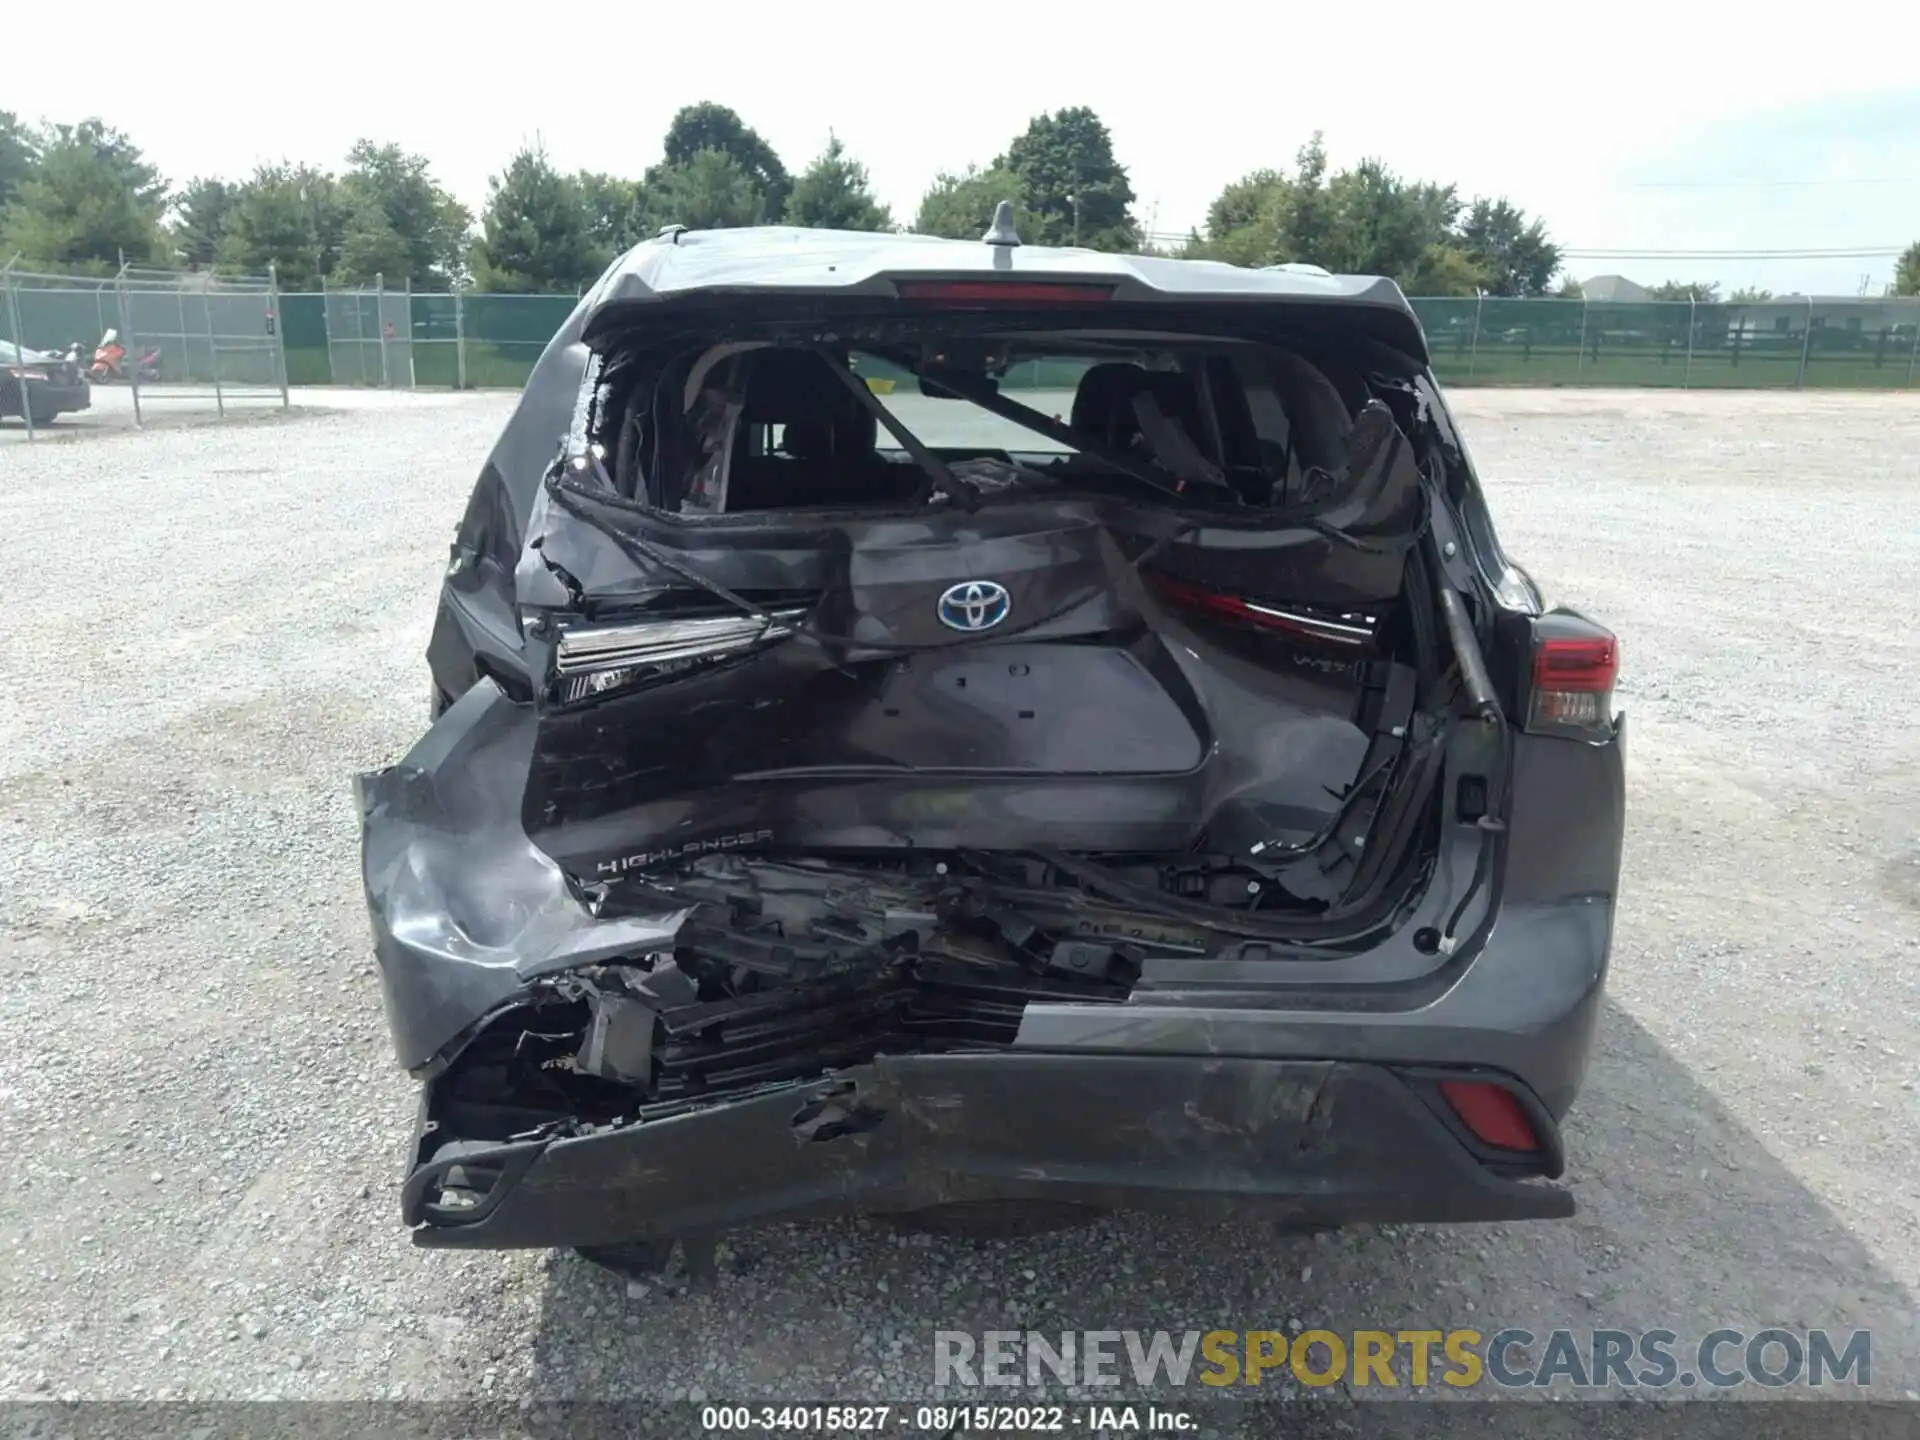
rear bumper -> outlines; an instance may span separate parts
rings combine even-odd
[[[1559,1174],[1558,1121],[1577,1096],[1603,999],[1619,872],[1624,781],[1620,747],[1518,736],[1504,863],[1470,942],[1450,957],[1417,953],[1418,918],[1375,949],[1338,962],[1246,958],[1227,966],[1153,965],[1126,1004],[1027,1003],[1011,1046],[995,1053],[888,1056],[782,1088],[646,1122],[560,1139],[494,1143],[572,1109],[485,1091],[453,1103],[468,1042],[551,978],[608,960],[671,948],[680,916],[595,919],[521,827],[520,803],[534,738],[528,712],[482,681],[448,710],[400,765],[358,783],[367,899],[397,1059],[427,1082],[402,1212],[422,1245],[488,1247],[588,1245],[707,1232],[780,1217],[908,1210],[963,1200],[1027,1198],[1207,1214],[1251,1211],[1302,1222],[1502,1220],[1570,1215],[1573,1198],[1479,1151],[1425,1083],[1435,1072],[1499,1076],[1533,1114],[1544,1178]],[[474,1178],[470,1207],[434,1203],[455,1160]]]
[[[54,381],[29,380],[23,386],[9,377],[6,384],[0,387],[0,414],[24,415],[24,403],[29,400],[36,415],[70,413],[91,408],[90,388],[83,382],[77,385]]]
[[[710,1233],[745,1224],[826,1214],[902,1212],[955,1202],[1025,1200],[1300,1223],[1500,1221],[1565,1217],[1575,1210],[1569,1191],[1520,1174],[1528,1156],[1491,1157],[1447,1111],[1425,1071],[1333,1061],[1005,1053],[884,1058],[824,1079],[682,1115],[583,1137],[463,1149],[457,1160],[480,1199],[461,1208],[435,1203],[451,1156],[429,1159],[441,1141],[426,1132],[403,1196],[404,1215],[421,1245],[496,1248],[592,1245]],[[1543,1176],[1559,1172],[1559,1134],[1542,1106],[1523,1087],[1513,1086],[1542,1143],[1530,1163]],[[422,1109],[423,1131],[434,1106],[431,1084]]]

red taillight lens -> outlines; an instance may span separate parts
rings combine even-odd
[[[1616,637],[1607,635],[1593,638],[1549,638],[1542,642],[1534,656],[1534,682],[1537,687],[1551,690],[1577,692],[1608,692],[1613,688],[1618,668],[1618,650]]]
[[[1151,583],[1170,601],[1187,610],[1218,619],[1230,620],[1339,648],[1363,650],[1373,647],[1376,624],[1372,616],[1345,613],[1330,615],[1273,605],[1220,593],[1154,574]]]
[[[1164,576],[1155,575],[1150,577],[1153,585],[1165,598],[1186,609],[1233,619],[1246,619],[1246,602],[1235,597],[1208,591]]]
[[[1067,304],[1104,303],[1111,298],[1114,289],[1111,285],[990,280],[966,281],[903,281],[896,284],[897,294],[903,299],[936,301],[953,304]]]
[[[1558,615],[1548,618],[1555,626],[1576,627],[1585,633],[1548,633],[1537,636],[1533,653],[1531,695],[1528,706],[1527,729],[1546,733],[1592,733],[1605,731],[1611,723],[1612,693],[1619,667],[1618,641],[1612,634],[1573,617]]]
[[[1502,1086],[1486,1082],[1464,1081],[1442,1081],[1438,1087],[1442,1096],[1474,1136],[1489,1146],[1513,1151],[1534,1151],[1539,1149],[1539,1142],[1523,1108],[1513,1094]]]

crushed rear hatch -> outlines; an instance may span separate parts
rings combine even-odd
[[[493,1204],[523,1152],[788,1102],[800,1140],[859,1134],[863,1091],[835,1099],[835,1075],[882,1075],[904,1095],[919,1084],[889,1062],[1022,1055],[1059,1015],[1192,1003],[1413,1012],[1451,984],[1491,923],[1500,883],[1510,707],[1527,699],[1489,671],[1483,598],[1460,556],[1472,485],[1424,375],[1418,332],[1384,304],[1353,324],[1311,293],[1292,305],[1135,303],[1125,281],[1004,287],[940,275],[852,281],[832,294],[664,297],[609,282],[582,308],[587,360],[570,431],[532,500],[511,582],[525,677],[473,685],[437,722],[424,760],[363,782],[370,891],[416,890],[419,906],[386,924],[446,967],[386,982],[403,1057],[429,1079],[410,1213],[416,1220]],[[1286,1078],[1427,1113],[1427,1080],[1310,1065]],[[422,856],[459,852],[492,879],[451,897]],[[1545,1116],[1520,1174],[1558,1166]],[[1505,1195],[1515,1216],[1560,1203]],[[1409,1117],[1406,1143],[1445,1145]]]
[[[1444,618],[1423,546],[1440,464],[1408,361],[1372,341],[1297,335],[1250,311],[1142,315],[1120,305],[983,301],[971,290],[909,306],[743,306],[690,326],[644,307],[600,311],[573,432],[535,502],[515,581],[533,685],[520,826],[583,906],[599,918],[682,916],[673,946],[551,976],[540,998],[574,1070],[666,1103],[794,1079],[879,1053],[1010,1045],[1031,999],[1122,1003],[1156,964],[1269,954],[1307,960],[1355,955],[1406,925],[1433,870],[1444,771],[1483,760],[1484,736],[1458,736],[1463,695],[1443,663]],[[1022,371],[1071,377],[1057,395],[1010,384]]]

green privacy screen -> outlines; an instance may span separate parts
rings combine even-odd
[[[1918,385],[1916,342],[1920,340],[1920,299],[1830,300],[1795,298],[1748,304],[1608,303],[1553,299],[1412,299],[1427,336],[1435,371],[1449,385],[1741,388],[1901,388]],[[385,344],[410,350],[412,384],[419,387],[515,388],[522,385],[545,345],[577,303],[575,295],[413,294],[403,302],[412,333],[394,333]],[[282,295],[289,381],[293,384],[380,383],[377,364],[330,362],[327,305],[320,294]],[[98,334],[95,296],[80,292],[63,299],[35,297],[47,321],[21,316],[27,344],[50,347]],[[1069,387],[1075,377],[1058,367],[1026,365],[1005,378],[1008,389]],[[390,364],[387,384],[407,384],[403,367]],[[382,343],[370,334],[359,347]]]

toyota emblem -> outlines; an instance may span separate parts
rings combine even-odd
[[[1004,621],[1010,612],[1010,596],[1005,587],[993,581],[968,581],[950,587],[940,596],[936,612],[941,623],[951,629],[967,633],[978,633],[994,628]]]

